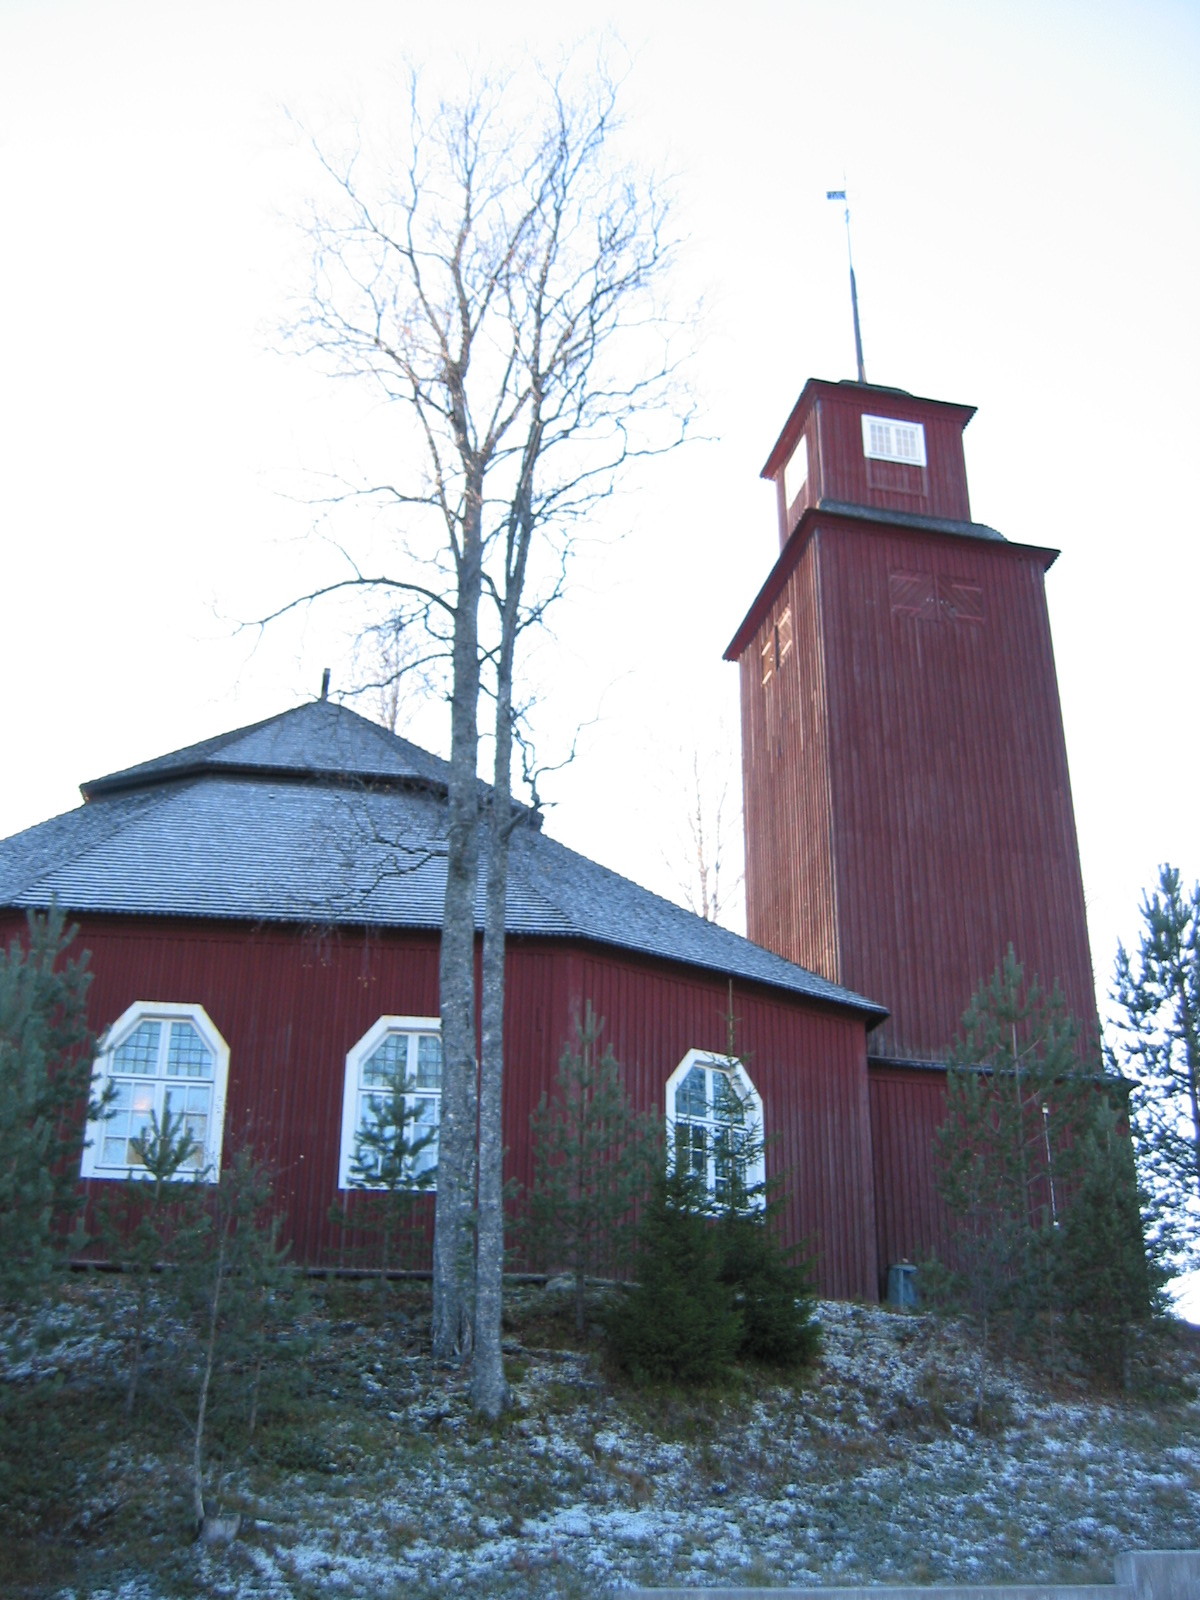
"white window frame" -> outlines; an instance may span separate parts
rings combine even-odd
[[[914,421],[862,414],[863,453],[867,458],[890,461],[921,468],[927,465],[924,425]],[[911,443],[911,450],[901,443],[902,439]],[[882,430],[882,438],[876,437],[875,430]]]
[[[742,1124],[749,1141],[756,1149],[754,1159],[747,1163],[744,1182],[747,1190],[758,1191],[754,1203],[762,1205],[762,1188],[766,1180],[763,1108],[761,1097],[741,1062],[735,1058],[708,1051],[691,1049],[667,1080],[665,1095],[668,1170],[674,1167],[676,1148],[676,1126],[681,1122],[694,1127],[703,1126],[707,1132],[705,1190],[711,1198],[718,1199],[718,1153],[713,1135],[719,1131],[721,1120],[715,1113],[712,1074],[721,1074],[728,1078],[743,1107],[747,1122]],[[707,1115],[703,1118],[677,1116],[676,1091],[696,1068],[705,1070]]]
[[[92,1095],[99,1101],[110,1085],[138,1076],[143,1082],[152,1077],[156,1087],[155,1113],[162,1117],[162,1091],[172,1084],[184,1085],[197,1081],[187,1077],[173,1079],[156,1072],[140,1075],[111,1072],[116,1051],[145,1021],[191,1023],[214,1058],[211,1100],[201,1165],[194,1171],[186,1167],[179,1175],[214,1184],[219,1178],[223,1143],[230,1048],[203,1007],[194,1003],[136,1001],[105,1032],[99,1041],[100,1051],[93,1066]],[[120,1181],[150,1177],[144,1167],[107,1164],[102,1161],[104,1136],[108,1117],[104,1112],[88,1121],[80,1170],[82,1178]]]
[[[356,1185],[350,1180],[359,1124],[359,1096],[363,1091],[360,1079],[360,1070],[389,1034],[442,1034],[440,1017],[388,1016],[381,1017],[351,1048],[346,1057],[339,1160],[338,1188],[347,1191],[364,1188],[369,1192],[379,1187],[372,1185]],[[421,1192],[434,1193],[437,1187],[436,1182],[423,1187]],[[441,1089],[438,1098],[440,1126]],[[431,1097],[428,1091],[422,1091],[423,1098]]]

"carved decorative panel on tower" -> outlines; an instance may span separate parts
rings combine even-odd
[[[883,1061],[943,1061],[970,996],[1013,946],[1029,972],[1060,983],[1075,1015],[1094,1026],[1094,994],[1070,789],[1044,587],[1055,552],[1013,543],[971,519],[962,436],[974,410],[864,384],[808,382],[763,471],[777,486],[782,552],[726,655],[741,662],[748,916],[750,938],[888,1006],[891,1016],[872,1036],[872,1055]],[[805,441],[807,476],[794,494],[784,483],[799,442]],[[777,635],[783,617],[790,623],[789,670],[761,670],[778,659]]]

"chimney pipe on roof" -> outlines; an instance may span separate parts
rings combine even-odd
[[[328,699],[328,693],[330,684],[331,670],[329,667],[324,667],[319,700],[324,701]]]

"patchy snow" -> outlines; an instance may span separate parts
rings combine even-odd
[[[1068,1390],[1040,1393],[1028,1372],[1009,1366],[989,1376],[994,1422],[983,1432],[972,1425],[976,1353],[965,1330],[877,1307],[823,1304],[824,1359],[795,1386],[757,1379],[717,1398],[647,1397],[612,1388],[592,1354],[505,1345],[514,1373],[514,1410],[497,1430],[472,1418],[461,1380],[424,1358],[416,1319],[336,1324],[311,1371],[309,1464],[248,1464],[226,1481],[225,1502],[246,1517],[242,1538],[226,1549],[195,1547],[186,1554],[190,1587],[225,1600],[463,1596],[593,1596],[637,1584],[667,1585],[1109,1579],[1113,1554],[1125,1549],[1200,1546],[1200,1405],[1177,1381],[1159,1401],[1102,1401]],[[108,1586],[58,1589],[59,1600],[172,1600],[188,1588],[126,1571]],[[94,1373],[112,1351],[63,1322],[51,1365],[58,1371],[84,1360]],[[1179,1371],[1200,1367],[1200,1351],[1184,1343],[1170,1356]],[[121,1551],[103,1552],[110,1573]]]

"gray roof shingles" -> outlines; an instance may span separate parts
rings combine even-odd
[[[0,905],[32,908],[56,900],[71,911],[426,928],[440,925],[445,865],[445,763],[335,703],[314,702],[269,720],[83,785],[87,804],[0,843]],[[512,934],[582,938],[759,982],[882,1017],[883,1008],[677,906],[556,842],[531,824],[514,830],[511,854],[507,925]],[[482,921],[482,880],[477,912]]]

